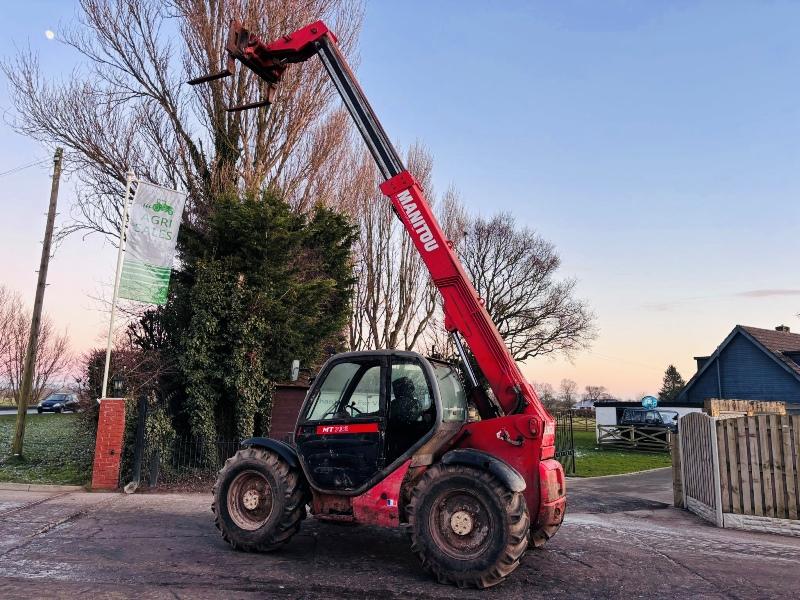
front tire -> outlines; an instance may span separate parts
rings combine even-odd
[[[424,568],[435,576],[439,582],[465,587],[487,588],[498,584],[517,568],[528,546],[528,530],[530,523],[527,508],[522,494],[513,492],[488,472],[467,466],[438,464],[427,470],[413,491],[411,499],[406,509],[413,550],[418,556]]]
[[[306,517],[307,487],[300,469],[292,468],[275,453],[264,449],[251,447],[238,451],[221,469],[214,487],[212,510],[215,516],[215,525],[221,531],[223,538],[235,549],[251,552],[256,551],[265,552],[274,550],[286,543],[299,529],[302,520]]]

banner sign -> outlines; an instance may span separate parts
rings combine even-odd
[[[130,211],[130,221],[120,281],[119,297],[154,304],[165,304],[179,227],[186,197],[185,193],[139,181]]]

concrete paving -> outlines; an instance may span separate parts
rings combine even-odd
[[[273,554],[248,554],[230,550],[213,527],[209,494],[92,494],[80,492],[0,491],[0,598],[308,598],[480,598],[484,599],[549,598],[800,598],[800,539],[716,529],[690,514],[670,507],[669,469],[630,476],[587,480],[570,480],[568,517],[560,532],[545,548],[528,552],[521,566],[506,583],[487,591],[459,590],[433,582],[418,566],[403,532],[326,524],[309,519],[288,546]]]

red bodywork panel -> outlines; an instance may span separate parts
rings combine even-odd
[[[409,459],[401,465],[388,476],[376,485],[360,495],[352,497],[314,492],[312,503],[312,511],[318,519],[349,522],[387,527],[398,527],[400,523],[400,509],[401,487],[411,462]]]
[[[401,486],[411,462],[409,459],[378,484],[361,495],[353,498],[352,502],[353,514],[356,521],[360,523],[376,525],[386,527],[398,527],[400,523],[400,510]]]

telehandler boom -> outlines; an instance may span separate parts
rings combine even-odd
[[[228,68],[220,73],[193,80],[191,84],[210,82],[232,74],[236,59],[266,82],[267,98],[229,111],[269,106],[286,68],[316,56],[321,60],[385,179],[381,187],[419,252],[443,300],[446,327],[461,358],[479,420],[468,420],[468,400],[454,367],[412,352],[381,350],[338,354],[326,362],[306,396],[291,444],[268,438],[250,438],[220,472],[215,488],[214,511],[217,526],[232,547],[250,551],[270,551],[287,542],[299,528],[308,504],[317,519],[407,528],[423,567],[443,582],[483,588],[497,584],[516,568],[529,545],[541,545],[557,531],[564,517],[566,500],[563,468],[554,458],[555,423],[514,361],[412,174],[405,168],[338,47],[336,37],[320,20],[268,44],[237,23],[232,25],[227,46]],[[467,345],[492,391],[486,394],[472,368],[463,343]]]

